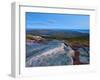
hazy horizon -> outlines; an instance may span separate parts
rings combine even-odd
[[[38,29],[34,28],[36,29],[30,28],[26,29],[29,30],[90,30],[88,29],[44,29],[40,28]]]

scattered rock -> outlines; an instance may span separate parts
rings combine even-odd
[[[27,39],[26,37],[27,42],[31,42],[29,43],[35,42],[40,43],[46,40],[40,36],[37,36],[27,35]]]

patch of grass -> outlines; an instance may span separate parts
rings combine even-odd
[[[84,45],[89,46],[89,36],[86,36],[74,37],[67,38],[63,36],[40,36],[46,39],[47,40],[53,40],[54,39],[59,40],[63,40],[71,46],[76,45]],[[32,36],[34,35],[26,35],[26,39],[31,40],[34,38]]]
[[[54,39],[59,40],[63,40],[67,43],[72,46],[75,45],[84,45],[89,46],[89,36],[85,36],[77,37],[67,38],[55,36],[57,37],[54,36],[51,36],[47,37],[44,36],[45,39],[50,40]]]
[[[31,40],[33,39],[33,35],[26,35],[26,39]]]
[[[89,47],[89,37],[85,36],[87,37],[81,37],[69,38],[66,40],[65,39],[65,43],[67,41],[71,46],[76,45],[84,45]]]

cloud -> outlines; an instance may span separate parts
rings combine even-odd
[[[43,21],[39,22],[32,22],[32,21],[28,23],[32,26],[35,26],[33,25],[38,26],[42,26],[55,25],[59,25],[57,24],[56,24],[56,20],[47,20],[49,21],[45,21],[41,22]]]
[[[56,24],[56,20],[48,20],[48,23],[52,24]]]
[[[33,25],[40,26],[45,26],[49,24],[45,22],[34,22],[29,24],[31,25],[35,26]]]

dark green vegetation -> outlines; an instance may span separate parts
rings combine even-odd
[[[84,33],[80,32],[77,30],[78,31],[72,30],[43,30],[39,29],[41,30],[27,30],[26,33],[27,31],[26,35],[27,33],[26,39],[30,40],[28,39],[32,40],[33,39],[32,36],[39,36],[45,39],[46,40],[53,40],[54,39],[59,40],[63,40],[63,41],[71,46],[76,45],[83,45],[89,47],[89,33]]]
[[[58,36],[47,36],[49,37],[45,36],[41,36],[48,40],[56,39],[57,40],[62,40],[67,43],[69,43],[70,46],[77,45],[84,45],[89,47],[89,36],[85,36],[75,37],[67,38],[62,35]]]
[[[33,39],[33,35],[28,35],[30,34],[26,35],[26,39],[31,40]]]
[[[75,37],[67,38],[62,35],[58,36],[40,36],[43,38],[47,40],[54,40],[52,39],[58,40],[62,40],[71,46],[76,45],[83,45],[89,47],[89,36],[85,36]],[[26,39],[30,40],[34,39],[31,37],[34,35],[28,35],[27,34]]]
[[[81,37],[69,38],[64,41],[68,41],[70,45],[70,46],[77,45],[81,45],[89,47],[89,37],[85,36],[83,37]]]

